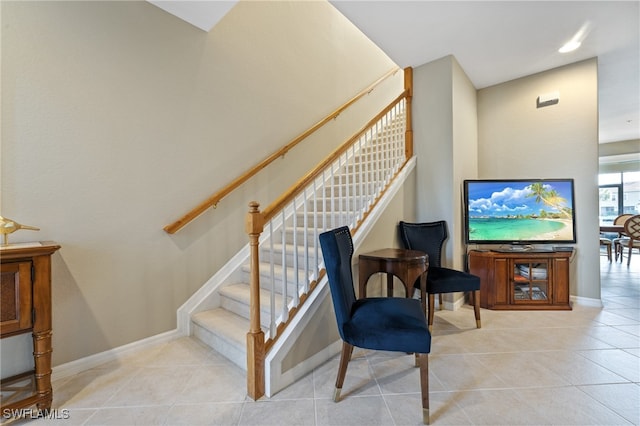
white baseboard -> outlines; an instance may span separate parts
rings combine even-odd
[[[570,298],[570,302],[572,306],[577,304],[577,305],[589,307],[597,307],[601,308],[603,307],[602,300],[571,295]]]
[[[446,310],[455,311],[459,309],[467,303],[465,299],[465,292],[457,292],[456,293],[452,293],[453,301],[443,300],[443,304],[442,309]],[[440,309],[439,305],[437,300],[435,305]]]
[[[215,275],[184,304],[177,310],[177,328],[173,330],[153,336],[66,363],[55,366],[52,370],[52,380],[60,380],[99,366],[106,363],[119,360],[135,352],[188,335],[190,331],[190,317],[201,301],[215,291],[222,281],[222,277],[228,276],[231,269],[227,270],[225,267]],[[359,246],[391,200],[410,172],[415,168],[416,162],[415,156],[410,159],[397,177],[392,181],[391,185],[379,201],[377,206],[370,214],[370,220],[359,231],[354,237],[354,246]],[[292,374],[299,374],[311,364],[317,363],[319,359],[324,359],[334,355],[341,348],[341,341],[329,346],[302,365],[292,371]],[[248,244],[233,259],[233,264],[238,264],[248,256]]]
[[[168,342],[184,335],[176,329],[137,341],[99,353],[53,367],[52,376],[52,381],[66,378],[101,365],[105,363],[118,360],[137,351],[149,348],[158,344]]]

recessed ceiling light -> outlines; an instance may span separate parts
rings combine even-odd
[[[587,20],[575,34],[572,39],[563,45],[558,51],[561,53],[567,53],[573,51],[577,49],[581,46],[582,41],[585,39],[588,34],[591,24]]]
[[[567,53],[575,50],[580,47],[581,43],[580,41],[574,40],[572,39],[564,45],[558,50],[558,52],[563,53]]]

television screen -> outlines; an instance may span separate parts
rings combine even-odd
[[[541,244],[576,243],[574,203],[574,179],[535,179],[523,180],[464,180],[465,226],[466,242],[470,244]]]

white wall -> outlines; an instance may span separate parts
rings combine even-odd
[[[635,172],[640,170],[640,139],[630,140],[599,144],[599,173],[608,173]]]
[[[577,242],[571,286],[571,295],[600,300],[599,248],[598,231],[598,101],[597,90],[597,59],[591,59],[483,89],[478,91],[478,161],[480,178],[573,178],[575,182],[575,204],[577,231]],[[536,100],[539,95],[559,91],[559,104],[536,109]]]
[[[12,241],[55,240],[63,247],[53,258],[53,364],[61,364],[176,328],[176,309],[245,243],[244,218],[248,202],[255,199],[264,206],[401,92],[402,72],[338,119],[326,130],[286,156],[276,168],[270,169],[172,237],[161,229],[302,132],[396,65],[327,2],[240,2],[208,34],[146,2],[2,2],[2,126],[1,215],[42,228],[38,233],[22,231],[12,235]]]

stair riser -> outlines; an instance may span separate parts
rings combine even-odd
[[[240,301],[233,299],[221,295],[221,307],[240,316],[250,320],[250,308],[248,303],[244,303]],[[261,325],[262,328],[268,328],[270,320],[270,310],[261,309],[260,313]]]
[[[330,229],[347,224],[353,221],[354,213],[346,214],[337,214],[333,215],[327,211],[326,223],[327,221],[326,229]],[[285,231],[285,239],[284,244],[290,245],[294,245],[294,229],[291,227],[287,227]],[[313,228],[311,226],[307,232],[307,243],[309,247],[316,247],[316,236]],[[304,228],[297,228],[295,242],[301,248],[304,244]],[[274,246],[281,245],[283,242],[281,233],[277,233],[273,235],[274,241]],[[271,246],[268,240],[259,246],[261,253],[268,252]],[[318,231],[318,235],[325,230],[321,227]],[[281,257],[281,251],[279,250],[279,253]],[[301,221],[299,225],[303,225]],[[325,219],[322,220],[324,223]]]
[[[379,173],[375,175],[376,179],[377,179],[381,170],[387,170],[391,167],[388,161],[386,162],[368,163],[361,173],[359,167],[355,173],[350,168],[349,171],[341,170],[335,173],[333,176],[327,175],[327,183],[331,177],[334,186],[345,185],[348,181],[350,186],[356,183],[356,186],[360,186],[360,182],[370,182],[374,173]],[[320,198],[322,193],[322,188],[318,188],[318,198]],[[331,185],[327,184],[326,189],[329,189]]]
[[[298,290],[293,279],[289,278],[287,281],[287,297],[291,298]],[[266,290],[271,291],[271,281],[270,277],[261,277],[260,282],[260,287]],[[275,291],[277,295],[282,295],[283,287],[281,278],[276,277],[275,282]],[[304,283],[303,279],[300,277],[299,284],[301,290]]]
[[[312,200],[308,202],[308,209],[312,211],[325,212],[330,212],[335,210],[333,209],[339,209],[351,211],[357,211],[361,210],[363,204],[366,204],[367,200],[366,199],[362,199],[358,198],[354,198],[344,199],[342,201],[338,199],[333,200],[329,199],[324,200],[320,199],[316,200],[315,202]],[[314,208],[314,203],[315,205],[315,211]]]
[[[398,141],[393,139],[393,134],[387,134],[382,136],[382,138],[376,138],[373,142],[361,147],[351,159],[351,161],[355,163],[359,161],[358,158],[361,156],[368,155],[372,153],[387,152],[399,150],[399,145]]]
[[[247,369],[246,360],[246,346],[238,347],[236,343],[229,340],[217,334],[214,330],[210,330],[203,327],[196,323],[192,322],[192,334],[201,341],[231,361],[244,371]]]
[[[371,185],[372,175],[375,169],[368,169],[362,172],[362,176],[360,173],[348,174],[342,172],[333,176],[333,181],[335,185],[344,185],[348,178],[349,185],[353,185],[355,183],[356,187],[361,186],[361,190],[366,190],[366,186],[367,184]],[[330,190],[330,186],[327,186],[327,190]],[[320,192],[317,198],[321,198]],[[363,186],[360,182],[364,182]],[[376,177],[377,180],[377,174]]]
[[[327,230],[338,226],[342,223],[340,219],[344,220],[347,216],[343,214],[335,214],[335,219],[332,218],[331,214],[327,214]],[[295,243],[301,248],[304,244],[304,228],[296,228],[295,234],[296,236]],[[307,233],[307,242],[310,247],[315,247],[317,242],[314,229],[310,228]],[[285,236],[285,243],[289,245],[294,245],[294,230],[292,227],[288,227]],[[318,235],[324,231],[318,229]],[[281,242],[281,236],[278,236],[278,242]]]
[[[361,170],[363,173],[370,172],[373,170],[377,170],[380,163],[387,165],[393,159],[389,153],[382,154],[374,151],[372,154],[368,155],[363,159],[361,158],[362,156],[357,157],[355,164],[350,164],[343,168],[341,174],[348,174],[353,176],[355,172],[355,176],[359,175]]]
[[[359,175],[354,184],[354,177],[350,175],[348,178],[350,183],[346,184],[346,178],[343,174],[341,182],[336,176],[336,184],[332,187],[326,187],[324,192],[326,198],[330,198],[333,194],[334,197],[355,197],[359,196],[363,193],[366,193],[366,185],[361,185],[359,182]]]
[[[293,280],[289,279],[287,282],[287,295],[290,299],[294,295],[297,290],[295,284]],[[271,291],[271,279],[268,277],[260,277],[260,287],[268,291]],[[282,280],[276,277],[275,284],[275,291],[277,295],[282,295],[283,288],[282,284]],[[299,283],[302,289],[303,281],[304,280],[300,279]]]
[[[294,244],[294,227],[286,227],[285,232],[284,244]],[[305,232],[304,229],[299,227],[300,228],[296,228],[296,243],[301,247],[304,243],[304,236]],[[309,228],[307,232],[307,241],[309,246],[315,246],[315,233],[313,228]],[[274,241],[274,245],[282,244],[282,234],[279,232],[273,234]],[[261,252],[270,250],[270,241],[265,241],[261,246]],[[302,225],[302,222],[299,224]]]
[[[307,225],[309,228],[318,227],[318,234],[322,233],[325,230],[331,229],[335,227],[332,218],[333,217],[328,211],[326,215],[321,213],[315,216],[310,212],[307,221]],[[347,221],[351,221],[355,213],[347,215],[343,213],[335,215],[336,223],[346,223]],[[298,227],[302,227],[304,224],[303,214],[299,214],[297,222]],[[293,223],[290,219],[286,225],[292,227]],[[310,231],[310,235],[312,235],[314,231]]]
[[[270,270],[268,265],[261,265],[260,270],[260,287],[268,291],[271,291],[272,284],[270,274]],[[292,297],[298,290],[295,283],[292,268],[288,268],[287,273],[287,296]],[[274,288],[276,293],[282,294],[283,286],[283,280],[280,271],[276,270],[274,278],[275,284]],[[250,283],[250,275],[248,266],[244,265],[243,268],[243,278],[245,282]],[[304,285],[304,276],[302,271],[299,271],[299,285],[301,289]]]
[[[294,267],[294,255],[292,251],[292,246],[287,248],[287,251],[285,255],[286,259],[286,265],[289,267]],[[306,265],[305,264],[305,256],[301,247],[298,256],[297,255],[298,267],[299,269],[303,269]],[[309,267],[315,263],[316,259],[316,251],[312,246],[309,251],[308,258]],[[282,266],[282,250],[276,250],[274,254],[274,264]],[[270,262],[269,252],[265,252],[260,254],[260,260],[263,262]],[[319,251],[317,256],[321,259],[321,252]]]

